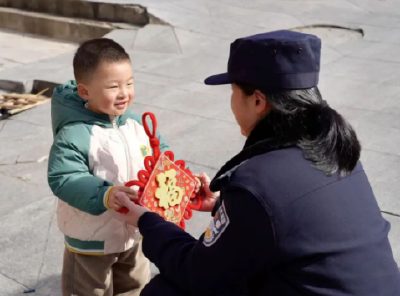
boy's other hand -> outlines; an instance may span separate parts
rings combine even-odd
[[[124,206],[120,201],[117,196],[117,194],[121,192],[125,194],[129,199],[133,200],[138,198],[138,195],[136,191],[128,187],[122,186],[113,186],[110,191],[108,196],[108,200],[107,204],[108,208],[112,209],[116,211],[120,210]]]

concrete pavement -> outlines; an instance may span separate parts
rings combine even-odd
[[[244,143],[230,110],[230,87],[207,87],[201,82],[209,75],[225,71],[230,43],[237,37],[278,29],[289,29],[315,25],[329,25],[363,30],[364,36],[358,32],[324,27],[298,29],[316,34],[323,39],[322,66],[320,87],[323,97],[353,124],[363,144],[362,159],[384,216],[392,225],[390,236],[396,260],[400,263],[400,93],[400,57],[400,3],[394,1],[362,0],[279,1],[253,0],[136,0],[134,4],[140,4],[148,8],[148,12],[171,25],[169,26],[151,24],[137,30],[118,30],[111,32],[108,36],[123,44],[131,55],[135,74],[136,98],[132,109],[138,113],[153,111],[158,119],[161,131],[175,151],[188,162],[194,172],[205,171],[211,175],[242,147]],[[63,246],[63,239],[57,229],[55,217],[55,199],[48,188],[46,178],[46,159],[52,140],[50,121],[50,103],[0,122],[0,187],[2,194],[0,198],[0,296],[17,295],[27,288],[37,288],[36,295],[59,296],[59,279]],[[72,65],[73,48],[42,58],[41,54],[24,46],[25,53],[16,50],[11,60],[22,61],[29,57],[27,62],[0,69],[0,79],[14,80],[24,82],[37,79],[60,83],[72,78]],[[189,222],[188,230],[195,236],[200,235],[210,220],[206,214],[199,214]],[[133,3],[128,0],[108,1],[116,3]],[[0,44],[5,39],[0,34]],[[4,58],[0,50],[0,61]]]

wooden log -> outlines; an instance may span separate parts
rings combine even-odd
[[[40,101],[50,99],[47,97],[41,95],[44,93],[48,90],[48,88],[41,91],[37,94],[19,94],[15,93],[5,94],[2,96],[7,99],[23,99],[31,101]]]
[[[3,96],[0,96],[0,109],[7,110],[5,114],[13,115],[32,108],[45,103],[51,99],[42,95],[49,89],[45,89],[37,94],[19,94],[15,93],[7,94],[3,94]]]
[[[11,102],[2,102],[4,103],[0,103],[0,108],[6,108],[12,106],[13,106],[15,105]]]
[[[32,100],[37,101],[44,100],[48,99],[48,97],[40,96],[29,94],[20,94],[10,93],[12,94],[7,94],[3,95],[4,98],[9,99],[17,99]]]
[[[34,104],[23,106],[25,107],[13,109],[9,111],[8,112],[9,115],[13,115],[20,112],[33,108],[37,106],[45,103],[49,101],[50,99],[45,100],[39,101]]]

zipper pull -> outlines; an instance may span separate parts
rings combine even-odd
[[[116,121],[115,116],[110,116],[111,121],[113,128],[117,129],[118,127]]]

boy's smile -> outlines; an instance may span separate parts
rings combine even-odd
[[[118,115],[123,115],[134,99],[134,89],[132,69],[131,65],[129,61],[122,61],[118,62],[101,62],[89,79],[89,82],[85,84],[81,83],[78,86],[79,95],[84,99],[88,101],[88,109],[96,113],[108,114],[113,116]]]
[[[130,101],[123,101],[125,102],[121,102],[114,104],[115,108],[119,110],[124,110],[125,112],[128,102]]]

